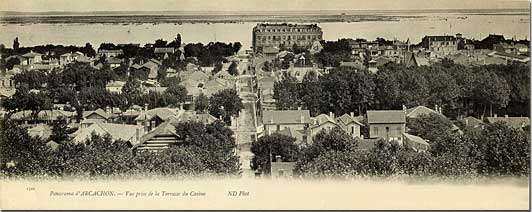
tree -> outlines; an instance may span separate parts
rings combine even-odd
[[[185,87],[177,84],[173,84],[175,85],[172,85],[165,90],[164,94],[168,96],[168,104],[173,105],[177,105],[183,103],[185,100],[187,95],[187,91]]]
[[[52,133],[50,137],[50,140],[55,142],[60,143],[66,142],[69,138],[69,134],[73,132],[70,132],[67,121],[62,117],[58,120],[53,122],[52,125]]]
[[[19,50],[20,42],[19,44],[18,37],[16,37],[13,43],[13,49],[15,53]]]
[[[232,116],[238,116],[240,112],[244,107],[242,100],[237,93],[236,89],[224,89],[212,95],[209,100],[209,107],[208,109],[210,114],[216,117],[221,117],[225,122],[229,124],[231,119],[229,118]]]
[[[223,66],[221,62],[217,62],[219,63],[216,63],[212,71],[211,72],[211,73],[213,76],[218,73],[218,72],[222,70]]]
[[[274,162],[282,162],[280,161],[276,161],[276,156],[281,156],[283,162],[292,162],[296,161],[299,155],[300,151],[298,146],[295,142],[296,140],[295,138],[277,133],[274,134],[262,136],[257,141],[253,141],[251,145],[251,152],[254,154],[251,163],[251,167],[253,170],[262,169],[266,173],[270,173],[270,167],[271,165],[270,160]]]
[[[50,151],[46,146],[44,142],[37,138],[29,136],[26,129],[18,126],[17,124],[9,120],[5,119],[0,122],[0,161],[3,161],[0,165],[0,171],[9,175],[40,175],[46,172],[47,168],[50,164],[47,155],[49,155]]]
[[[220,174],[240,174],[240,166],[239,157],[235,152],[236,143],[233,135],[233,131],[226,127],[220,120],[209,124],[204,124],[200,122],[190,121],[188,122],[183,122],[176,125],[176,133],[182,136],[182,138],[185,143],[195,154],[206,168],[213,173]]]
[[[237,63],[233,61],[228,68],[228,73],[234,76],[237,76],[239,74],[238,71],[238,67]]]
[[[430,141],[434,141],[440,138],[452,133],[453,126],[452,122],[441,114],[436,114],[432,113],[428,115],[423,114],[416,118],[412,118],[407,120],[407,128],[409,129],[409,133],[419,136]]]
[[[202,113],[206,112],[209,106],[209,98],[205,96],[205,95],[201,93],[194,101],[194,105],[195,111],[201,112]]]
[[[243,45],[239,42],[235,42],[233,45],[233,51],[234,53],[238,53],[242,46]]]
[[[140,81],[139,81],[135,79],[129,79],[122,88],[122,93],[127,94],[125,95],[132,96],[140,95],[144,92],[142,90]]]
[[[286,73],[281,81],[275,82],[274,87],[274,92],[273,97],[276,101],[276,106],[278,110],[285,110],[296,109],[300,104],[299,91],[299,87],[296,78],[289,75]]]
[[[13,69],[14,65],[18,65],[22,62],[16,57],[11,57],[13,58],[9,58],[6,62],[6,65],[5,66],[7,70],[9,70]]]
[[[492,175],[522,175],[527,176],[530,172],[530,142],[527,138],[527,134],[523,131],[519,129],[515,129],[501,122],[498,122],[493,124],[489,124],[484,128],[479,136],[475,137],[476,141],[477,147],[482,153],[480,157],[481,161],[480,169],[480,173]]]
[[[321,104],[323,104],[321,101],[322,93],[322,89],[316,72],[308,72],[304,77],[301,86],[300,93],[301,100],[303,104],[310,112],[311,116],[317,116],[321,112]]]

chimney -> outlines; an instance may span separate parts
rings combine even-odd
[[[506,114],[503,116],[506,118],[510,117]]]
[[[301,106],[300,106],[296,108],[298,109],[296,110],[301,110]]]
[[[467,127],[468,123],[468,119],[465,119],[465,124]]]
[[[437,104],[435,104],[435,111],[438,112],[439,112],[439,108]]]
[[[407,107],[404,105],[402,105],[403,110],[405,113],[406,114]]]
[[[496,114],[494,114],[494,117],[498,117],[498,115]]]
[[[354,114],[354,112],[350,112],[350,115],[353,119],[355,117]]]
[[[144,107],[144,111],[148,111],[148,104],[145,104]]]
[[[182,102],[180,105],[180,108],[178,109],[183,110],[184,104]]]
[[[142,129],[138,128],[136,130],[136,138],[137,144],[140,140],[140,130]]]
[[[334,119],[334,113],[333,112],[329,112],[329,117],[333,119]]]

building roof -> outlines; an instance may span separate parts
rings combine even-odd
[[[158,126],[154,129],[140,138],[140,141],[136,146],[140,145],[148,141],[157,136],[164,136],[179,137],[179,136],[176,131],[176,124],[178,123],[177,119],[173,118],[172,118]]]
[[[167,120],[171,118],[169,117],[176,117],[178,116],[178,112],[174,109],[168,108],[156,108],[146,111],[142,111],[135,119],[135,121],[139,121],[150,120],[154,117],[157,116],[163,120]]]
[[[99,48],[98,53],[112,53],[123,54],[123,50],[122,49],[110,50],[104,49],[100,49]]]
[[[295,138],[297,144],[301,144],[303,142],[303,138],[305,135],[304,131],[302,130],[297,130],[291,127],[287,127],[278,132],[280,134]]]
[[[528,56],[526,56],[514,54],[503,52],[496,51],[489,54],[488,55],[496,57],[501,57],[507,59],[509,59],[522,62],[526,62],[530,61],[530,57]]]
[[[77,143],[83,142],[90,138],[93,132],[99,135],[109,134],[113,140],[118,140],[118,139],[126,141],[132,142],[132,145],[135,145],[137,139],[134,139],[138,131],[142,131],[144,127],[141,125],[132,125],[118,124],[97,122],[88,127],[79,129],[78,131],[74,133],[75,137],[74,137],[73,141]]]
[[[430,108],[423,106],[419,106],[411,108],[410,108],[406,110],[406,117],[411,118],[417,118],[422,115],[426,115],[433,114],[439,115],[444,117],[446,117],[441,114]]]
[[[108,57],[107,59],[106,57],[106,62],[110,64],[120,64],[122,61],[123,60],[115,57]]]
[[[349,114],[343,114],[343,115],[336,118],[336,121],[343,124],[343,125],[347,125],[351,123],[354,123],[360,126],[364,126],[361,122],[357,117],[353,117]],[[362,118],[361,115],[360,118]]]
[[[108,87],[122,87],[127,83],[123,81],[112,81],[114,82],[110,82],[105,86]]]
[[[408,147],[417,150],[427,150],[430,148],[430,144],[422,138],[417,136],[406,133],[403,133],[403,135],[405,139],[405,143],[404,144]]]
[[[26,53],[20,56],[27,58],[32,58],[37,56],[41,56],[42,54],[31,51],[27,53]]]
[[[462,120],[462,124],[463,122],[465,126],[473,126],[473,127],[481,125],[485,124],[481,121],[481,120],[471,116],[469,116],[463,119]]]
[[[87,118],[89,116],[93,114],[96,114],[104,118],[104,119],[108,119],[112,117],[112,115],[108,113],[101,109],[98,109],[94,111],[84,111],[83,114],[83,118]]]
[[[308,124],[311,122],[310,118],[310,114],[309,110],[277,110],[275,111],[264,111],[263,114],[263,124],[296,124],[294,123]]]
[[[172,53],[176,52],[174,51],[176,50],[172,47],[157,47],[154,49],[154,53],[157,54]]]
[[[428,39],[430,41],[454,41],[457,39],[453,36],[449,36],[446,35],[442,36],[425,36],[423,39],[423,40]]]
[[[264,47],[263,51],[261,51],[265,54],[277,54],[279,53],[279,49],[274,47]]]
[[[512,127],[517,128],[522,128],[522,127],[530,125],[530,118],[528,117],[488,117],[486,118],[489,123],[503,122],[507,124]]]
[[[383,110],[379,111],[367,111],[367,116],[368,124],[374,124],[399,123],[406,123],[406,117],[404,111],[400,110]]]
[[[176,119],[180,122],[194,121],[201,122],[206,124],[211,123],[219,119],[207,113],[197,113],[194,111],[187,111],[183,113]]]

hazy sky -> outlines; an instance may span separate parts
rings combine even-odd
[[[266,11],[289,10],[379,10],[402,9],[486,9],[509,8],[529,8],[529,0],[0,0],[0,11],[14,11],[33,12],[56,11],[73,11],[77,12],[82,11]]]

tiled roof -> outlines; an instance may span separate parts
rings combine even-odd
[[[135,141],[134,137],[136,136],[137,130],[143,130],[144,127],[140,125],[127,125],[123,124],[103,123],[98,122],[86,128],[82,128],[78,130],[75,134],[74,141],[79,143],[89,139],[93,131],[94,132],[101,135],[108,134],[115,140],[119,140],[118,139],[126,141],[133,142],[132,144],[135,145]]]
[[[481,120],[471,116],[465,118],[461,121],[467,126],[476,126],[484,124]]]
[[[171,47],[164,48],[158,47],[157,47],[154,49],[154,53],[158,54],[163,53],[174,53],[175,49]]]
[[[147,111],[142,111],[135,119],[135,121],[140,121],[149,120],[156,116],[157,116],[163,120],[167,120],[171,117],[177,117],[178,113],[174,110],[176,109],[164,108],[155,108]]]
[[[345,114],[337,118],[336,119],[337,122],[341,122],[342,124],[347,125],[353,122],[361,126],[364,126],[359,119],[356,118],[358,117],[352,117],[352,116],[348,114]]]
[[[106,119],[112,118],[111,117],[112,115],[108,113],[107,114],[104,110],[100,109],[98,109],[94,111],[84,111],[83,113],[83,117],[85,118],[91,115],[92,114],[96,114]]]
[[[285,124],[304,123],[309,124],[311,120],[310,119],[310,114],[309,110],[279,110],[277,111],[264,111],[263,114],[263,124]]]
[[[530,118],[526,117],[487,117],[487,121],[490,123],[501,122],[503,122],[515,128],[521,128],[521,127],[530,125]]]
[[[383,110],[381,111],[367,111],[367,119],[369,124],[380,123],[406,123],[406,119],[404,111],[400,110]]]
[[[416,118],[423,114],[427,115],[432,114],[436,114],[442,116],[444,116],[443,115],[430,108],[423,106],[418,106],[416,107],[410,108],[406,110],[406,116],[409,118]]]

